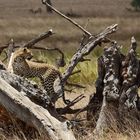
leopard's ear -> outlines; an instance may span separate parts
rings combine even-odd
[[[22,50],[25,52],[27,52],[27,48],[26,47]]]

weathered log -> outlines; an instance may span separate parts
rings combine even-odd
[[[75,138],[71,130],[70,131],[67,125],[67,122],[61,122],[56,119],[57,118],[52,117],[48,111],[42,107],[37,105],[30,101],[28,97],[26,97],[24,92],[21,93],[16,90],[11,86],[4,80],[1,77],[0,80],[0,104],[3,106],[16,117],[30,125],[34,126],[40,133],[44,133],[48,139],[56,140],[60,139],[65,140],[75,140]]]
[[[108,130],[108,123],[109,117],[108,119],[107,113],[109,109],[108,106],[109,104],[113,104],[114,105],[118,101],[120,88],[121,83],[120,82],[121,77],[120,76],[121,60],[121,56],[116,44],[114,44],[110,47],[105,49],[103,55],[103,67],[105,68],[105,72],[103,77],[101,74],[101,78],[98,79],[101,79],[103,83],[103,91],[102,93],[103,99],[102,102],[100,102],[102,104],[101,109],[99,114],[99,118],[98,118],[95,130],[96,134],[101,135],[107,128]],[[95,93],[97,94],[101,94],[101,93]],[[101,70],[101,68],[98,69]],[[100,101],[100,98],[98,100]],[[98,84],[97,87],[99,86]],[[98,76],[100,77],[100,75]],[[100,95],[98,96],[100,97]]]
[[[10,74],[10,73],[4,70],[0,70],[0,77],[2,78],[13,87],[19,92],[23,92],[22,91],[26,93],[26,96],[30,98],[31,100],[40,105],[44,107],[45,108],[47,108],[50,103],[50,101],[49,97],[46,92],[46,91],[41,89],[36,85],[38,84],[32,83],[28,80],[18,76],[14,74]]]
[[[139,73],[138,73],[140,68],[139,61],[137,58],[137,54],[136,51],[137,45],[136,41],[134,37],[132,37],[131,40],[131,46],[129,51],[124,60],[122,68],[122,73],[123,81],[121,90],[120,103],[120,108],[122,108],[122,106],[128,108],[136,108],[134,109],[140,108],[136,105],[138,105],[137,102],[139,102],[138,99],[139,98],[138,95],[138,91],[139,81],[138,77]]]

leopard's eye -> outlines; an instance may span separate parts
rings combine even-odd
[[[18,62],[20,62],[24,59],[21,57],[20,57],[18,58]]]

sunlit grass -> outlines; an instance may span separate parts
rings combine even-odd
[[[8,43],[11,37],[12,38],[17,42],[21,44],[22,44],[30,40],[41,33],[47,31],[51,28],[55,33],[54,35],[36,44],[37,46],[53,48],[56,47],[61,49],[65,54],[65,58],[67,65],[63,68],[60,69],[62,73],[66,70],[67,67],[71,58],[76,51],[79,46],[81,38],[83,33],[77,28],[72,25],[72,24],[58,16],[54,15],[53,16],[37,17],[31,17],[15,19],[0,19],[0,44],[2,45]],[[132,19],[130,18],[92,18],[82,17],[80,18],[75,18],[74,20],[83,26],[89,21],[88,26],[85,28],[89,31],[94,34],[96,34],[102,31],[103,29],[112,24],[117,23],[119,24],[119,30],[111,36],[111,39],[113,39],[117,41],[119,45],[123,45],[122,52],[126,53],[130,44],[130,40],[133,35],[135,36],[138,42],[139,45],[140,43],[140,38],[139,31],[140,33],[140,28],[138,28],[140,25],[140,19],[136,18],[133,18],[133,26],[131,23],[132,23]],[[104,44],[103,43],[102,47],[98,47],[92,51],[92,54],[87,58],[91,58],[91,62],[84,62],[80,63],[76,66],[75,70],[81,70],[81,73],[74,75],[69,79],[75,82],[87,84],[94,83],[97,76],[97,59],[102,53],[103,48]],[[35,57],[36,59],[53,64],[54,66],[56,58],[60,56],[61,55],[56,52],[48,52],[34,51]],[[140,48],[138,46],[138,52],[140,52]]]

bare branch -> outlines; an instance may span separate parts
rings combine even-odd
[[[14,51],[14,48],[15,44],[13,39],[11,39],[9,44],[8,47],[7,53],[8,57],[8,63],[10,61],[11,55]]]
[[[112,25],[108,27],[103,31],[95,37],[80,49],[74,54],[67,69],[63,75],[62,76],[63,83],[65,83],[71,74],[75,67],[80,61],[83,57],[87,55],[101,42],[102,42],[103,39],[108,35],[116,31],[117,30],[117,26],[119,25],[115,24],[113,25]]]
[[[35,47],[30,48],[33,49],[37,49],[47,51],[57,51],[59,54],[60,52],[61,58],[56,60],[58,61],[56,62],[58,67],[64,67],[66,65],[64,53],[58,48],[48,48],[33,46]]]
[[[77,71],[72,72],[70,76],[72,76],[76,74],[81,72],[81,70],[77,70]]]
[[[74,89],[66,89],[66,88],[63,90],[71,93],[73,90]]]
[[[69,21],[81,30],[82,30],[86,35],[91,36],[93,35],[85,29],[80,25],[70,18],[63,14],[55,8],[49,4],[48,4],[46,0],[42,0],[42,3],[45,5],[49,7],[55,12],[61,16]]]
[[[65,109],[68,108],[69,108],[84,98],[86,97],[82,94],[77,97],[72,101],[70,101],[72,102],[68,104],[65,108]]]
[[[31,40],[27,43],[23,45],[23,47],[32,48],[32,46],[39,42],[40,41],[44,39],[49,37],[49,36],[53,34],[52,31],[52,29],[49,30],[49,31],[41,34],[35,38]]]
[[[86,61],[90,61],[92,60],[87,58],[83,58],[79,61],[82,62]]]
[[[84,94],[81,94],[81,95],[77,97],[72,101],[70,101],[72,102],[65,107],[63,108],[59,108],[56,110],[60,113],[58,114],[64,114],[68,113],[69,114],[73,114],[78,112],[82,109],[78,109],[74,110],[69,107],[71,107],[75,105],[76,103],[80,101],[84,98],[86,97],[82,95]]]
[[[33,48],[34,45],[40,41],[48,37],[53,34],[52,31],[52,29],[49,30],[49,31],[41,34],[35,38],[31,40],[25,44],[24,43],[23,47],[32,48]],[[10,44],[6,44],[6,45],[0,47],[0,54],[1,54],[3,50],[7,48],[9,45]],[[14,48],[18,48],[22,46],[19,45],[14,45]]]

